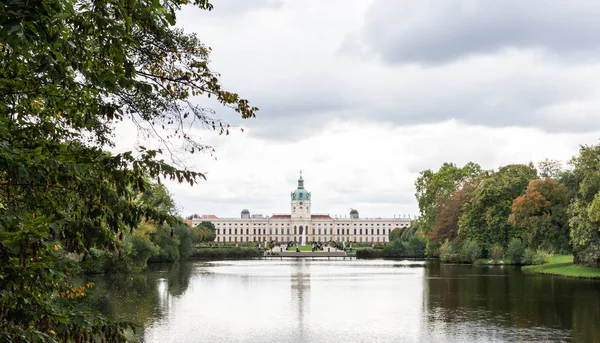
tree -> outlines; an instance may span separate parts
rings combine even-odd
[[[212,242],[215,240],[216,236],[216,230],[215,226],[211,222],[203,221],[198,225],[193,228],[197,233],[198,234],[197,241],[200,242]]]
[[[404,227],[395,227],[389,234],[389,240],[390,242],[396,240],[401,240],[401,237],[404,232],[406,228]]]
[[[562,163],[558,160],[551,160],[546,158],[546,159],[538,163],[539,175],[544,178],[548,177],[555,179],[563,172]]]
[[[177,206],[174,200],[172,195],[166,187],[162,184],[151,184],[150,187],[143,192],[138,195],[137,199],[141,202],[147,206],[151,207],[174,216],[178,214]]]
[[[461,168],[452,163],[444,163],[436,173],[428,169],[421,172],[419,177],[415,180],[416,193],[415,195],[417,199],[422,222],[422,226],[421,230],[426,234],[430,232],[438,215],[438,208],[440,201],[453,192],[466,182],[475,178],[483,173],[479,165],[470,162]]]
[[[147,191],[150,181],[159,183],[165,179],[194,184],[205,175],[183,168],[178,157],[179,153],[211,152],[211,148],[199,143],[196,128],[205,127],[227,135],[231,127],[214,117],[215,111],[195,105],[193,97],[206,95],[241,114],[242,118],[252,118],[258,110],[236,94],[222,89],[218,74],[209,68],[209,49],[194,36],[175,28],[176,13],[189,0],[141,1],[72,0],[29,1],[13,0],[0,5],[0,326],[0,341],[76,342],[93,340],[111,342],[126,341],[123,323],[112,323],[100,316],[92,316],[77,306],[77,301],[86,291],[71,278],[76,266],[67,256],[86,256],[94,246],[104,249],[116,249],[118,241],[144,218],[157,223],[173,224],[178,220],[165,210],[135,201],[135,195]],[[152,139],[159,144],[157,150],[138,146],[138,151],[113,155],[103,150],[113,145],[113,129],[116,122],[125,120],[135,124],[144,139]],[[192,0],[192,4],[204,9],[213,8],[206,0]],[[164,153],[174,162],[168,164],[160,155]]]
[[[480,179],[475,179],[465,183],[461,188],[460,188],[440,200],[438,207],[438,213],[432,229],[428,236],[430,245],[438,246],[447,240],[451,241],[457,238],[459,227],[459,219],[463,212],[463,206],[467,203],[471,201],[474,192],[479,183],[481,182]]]
[[[464,205],[462,214],[459,220],[459,236],[465,239],[471,239],[481,243],[486,251],[495,243],[499,243],[505,248],[512,237],[520,238],[522,234],[521,230],[512,226],[508,221],[511,210],[513,199],[523,194],[530,180],[537,179],[537,172],[533,165],[514,164],[502,167],[495,173],[485,179],[475,191],[472,200]]]
[[[525,194],[514,199],[512,205],[512,211],[509,217],[509,221],[512,225],[523,228],[523,241],[529,247],[536,250],[541,248],[546,250],[558,252],[570,252],[569,239],[569,227],[567,222],[566,211],[568,203],[567,190],[565,186],[550,178],[546,177],[545,179],[532,180],[527,187]]]
[[[580,148],[579,155],[573,158],[570,162],[573,167],[574,178],[579,181],[578,191],[568,208],[570,232],[575,262],[588,264],[593,263],[600,267],[600,149],[600,145],[593,146],[583,146]]]

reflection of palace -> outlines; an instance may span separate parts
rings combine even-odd
[[[386,242],[392,229],[396,227],[405,227],[410,225],[410,218],[373,218],[361,219],[357,210],[351,210],[348,218],[333,218],[328,215],[318,214],[311,214],[311,193],[304,188],[304,180],[300,174],[297,189],[291,193],[291,214],[275,214],[270,217],[264,217],[260,215],[253,215],[245,208],[241,213],[241,218],[219,218],[214,215],[206,215],[186,221],[193,227],[203,221],[210,221],[215,225],[217,233],[216,242],[232,243],[273,241],[278,242],[297,242],[301,244],[314,241],[320,242],[337,241],[371,243]]]

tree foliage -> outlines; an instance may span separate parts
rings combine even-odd
[[[467,203],[471,201],[475,190],[482,179],[473,179],[466,183],[461,187],[440,200],[437,208],[438,212],[432,229],[428,236],[430,244],[433,245],[438,246],[447,240],[452,240],[457,239],[459,227],[458,223],[463,211],[463,206]]]
[[[422,232],[429,233],[433,227],[438,214],[438,207],[441,200],[462,186],[464,183],[476,178],[482,174],[481,167],[474,163],[470,162],[461,168],[452,163],[444,163],[436,173],[429,169],[421,172],[419,177],[415,180],[416,194],[422,222]]]
[[[512,211],[509,217],[509,222],[513,225],[524,229],[522,238],[527,246],[535,250],[541,249],[563,253],[570,252],[569,239],[569,229],[567,221],[566,211],[568,203],[567,190],[565,186],[550,178],[546,177],[545,179],[538,179],[530,181],[525,192],[525,194],[514,199],[512,205]]]
[[[544,178],[550,178],[557,179],[563,171],[562,164],[559,160],[552,160],[547,158],[542,161],[538,163],[539,175]]]
[[[243,118],[253,117],[257,110],[237,94],[224,90],[219,83],[219,75],[209,68],[209,49],[194,36],[175,28],[176,12],[189,0],[142,1],[66,0],[33,1],[11,0],[0,6],[0,341],[32,341],[67,342],[100,341],[113,342],[126,341],[122,325],[91,315],[77,306],[77,299],[87,291],[69,281],[75,265],[67,256],[88,256],[93,248],[118,250],[127,233],[137,227],[142,217],[150,222],[172,225],[177,221],[171,210],[136,201],[136,196],[148,189],[151,183],[169,179],[194,185],[203,175],[164,161],[159,155],[167,153],[176,160],[178,150],[192,153],[211,149],[199,143],[196,128],[202,126],[229,135],[229,126],[213,117],[214,111],[195,105],[194,97],[208,96],[240,113]],[[114,155],[102,150],[113,145],[114,122],[125,120],[134,123],[144,138],[153,138],[160,143],[160,148],[153,150],[140,146],[137,152],[126,152]],[[206,0],[193,0],[192,4],[204,9],[213,8]],[[163,229],[148,234],[163,235]]]
[[[537,178],[537,172],[533,165],[514,164],[502,167],[495,173],[484,180],[474,193],[472,201],[468,202],[463,208],[463,212],[459,221],[459,235],[480,242],[486,250],[496,242],[506,247],[511,238],[522,236],[522,230],[514,227],[508,222],[513,200],[524,193],[529,181]]]
[[[593,146],[583,146],[580,148],[579,155],[572,159],[571,163],[574,167],[573,172],[574,177],[578,182],[579,187],[574,199],[569,206],[568,213],[570,217],[569,221],[572,245],[576,262],[594,263],[600,267],[600,145]]]
[[[197,242],[213,242],[216,238],[216,229],[213,223],[206,221],[204,221],[200,223],[200,224],[193,228],[197,233],[198,234],[197,238]]]

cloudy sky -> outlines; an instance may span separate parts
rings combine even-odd
[[[299,170],[303,170],[307,190],[312,192],[313,212],[344,216],[352,208],[358,209],[362,217],[388,217],[418,213],[413,184],[420,170],[437,168],[445,161],[462,165],[470,160],[489,170],[510,163],[537,162],[545,158],[567,160],[576,153],[580,144],[597,144],[600,132],[600,1],[530,0],[526,1],[426,0],[213,0],[214,11],[206,12],[189,7],[180,12],[178,26],[196,33],[212,50],[212,68],[221,74],[224,86],[250,100],[260,111],[255,119],[241,120],[231,111],[216,107],[218,116],[245,129],[224,138],[206,131],[201,142],[215,146],[216,155],[191,155],[185,160],[188,167],[207,173],[207,180],[195,186],[168,184],[184,216],[193,213],[238,217],[243,208],[262,214],[289,213],[289,194],[295,188]],[[117,149],[130,149],[136,140],[128,128],[119,128]]]

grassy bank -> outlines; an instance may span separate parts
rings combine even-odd
[[[264,251],[254,248],[246,248],[235,247],[231,248],[196,248],[188,259],[215,260],[242,259],[249,259],[256,258],[264,256]]]
[[[522,268],[522,271],[561,276],[594,279],[600,279],[600,268],[579,266],[574,264],[572,255],[561,255],[557,256],[552,256],[546,264],[538,265],[526,266]]]

